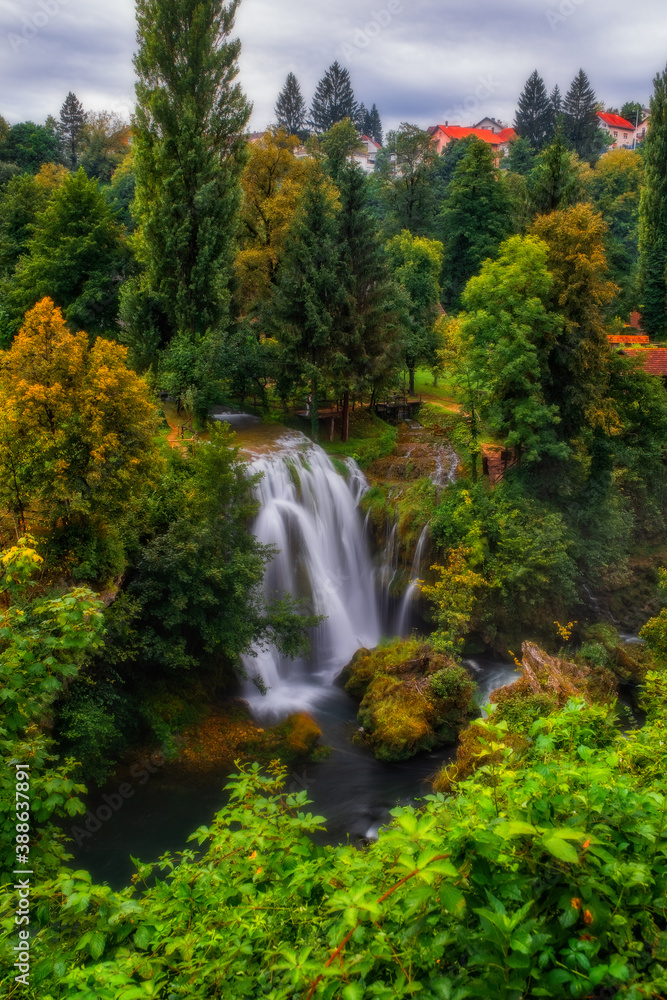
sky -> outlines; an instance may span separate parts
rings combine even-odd
[[[511,124],[519,94],[529,74],[537,68],[550,91],[556,83],[564,94],[580,66],[585,69],[600,101],[619,108],[627,99],[648,103],[654,75],[667,64],[667,14],[662,0],[459,0],[241,0],[234,34],[241,38],[240,81],[254,108],[250,129],[260,131],[273,121],[275,100],[289,71],[296,73],[308,104],[319,78],[336,59],[349,69],[356,97],[369,107],[376,102],[386,130],[406,121],[425,127],[440,123],[471,125],[488,115]],[[110,110],[129,118],[134,100],[133,53],[135,49],[134,0],[0,0],[0,112],[10,124],[24,119],[42,123],[50,113],[57,117],[67,91],[74,91],[87,110]]]

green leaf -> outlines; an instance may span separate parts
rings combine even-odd
[[[365,991],[364,987],[358,983],[351,983],[342,990],[342,997],[346,1000],[360,1000],[364,997]]]
[[[574,864],[579,864],[579,856],[576,850],[568,843],[562,839],[551,835],[542,839],[543,848],[558,859],[567,863]]]
[[[94,932],[89,943],[89,950],[91,955],[94,959],[98,959],[102,954],[104,950],[106,942],[106,936],[99,932]]]

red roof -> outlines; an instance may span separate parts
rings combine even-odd
[[[598,113],[598,117],[609,127],[633,131],[635,130],[635,126],[630,123],[625,119],[616,114],[604,113]]]
[[[441,125],[432,127],[427,130],[433,134],[439,130],[451,139],[461,139],[473,136],[492,145],[500,145],[503,141],[500,134],[496,134],[486,129],[469,128],[457,126],[444,126]]]
[[[518,135],[512,126],[504,129],[499,133],[498,132],[498,137],[502,143],[516,140],[518,137]]]
[[[381,148],[380,144],[375,141],[372,137],[368,137],[367,135],[363,135],[362,138],[362,142],[372,143],[377,149],[381,149]]]
[[[623,352],[626,356],[637,358],[641,361],[642,365],[647,372],[653,375],[663,378],[667,378],[667,348],[650,348],[645,350],[637,349],[628,349]]]

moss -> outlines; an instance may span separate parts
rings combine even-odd
[[[291,715],[277,726],[260,731],[242,745],[242,749],[254,759],[261,761],[270,761],[276,759],[286,762],[297,760],[318,760],[330,755],[330,749],[320,743],[322,733],[316,722],[307,713],[301,712]]]
[[[429,750],[455,741],[461,728],[466,724],[473,711],[474,684],[465,670],[446,657],[435,652],[430,645],[418,639],[394,641],[373,651],[361,650],[345,670],[346,690],[361,701],[358,720],[363,730],[362,739],[380,760],[391,761],[406,759],[421,751]]]
[[[347,480],[349,478],[350,472],[349,466],[344,462],[336,457],[332,457],[331,461],[338,474]]]
[[[391,455],[395,451],[398,435],[397,428],[393,427],[366,410],[359,409],[350,414],[350,436],[347,442],[336,441],[332,442],[320,441],[321,446],[332,456],[341,456],[352,457],[363,470],[377,460]]]

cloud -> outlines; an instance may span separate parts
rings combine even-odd
[[[628,99],[649,100],[653,75],[664,68],[667,46],[662,0],[641,0],[630,6],[623,0],[367,0],[337,0],[336,4],[314,0],[242,0],[235,31],[243,40],[240,81],[254,105],[252,128],[261,129],[272,120],[276,97],[288,72],[296,72],[308,102],[322,73],[336,59],[349,68],[357,97],[368,105],[377,103],[387,128],[406,120],[425,126],[446,119],[467,125],[487,114],[511,122],[517,98],[529,74],[537,67],[550,90],[557,82],[564,92],[581,65],[586,70],[599,97],[606,105],[618,106]],[[132,57],[135,47],[133,0],[117,0],[108,6],[83,0],[7,0],[0,15],[0,38],[4,102],[0,111],[9,121],[42,120],[49,114],[57,114],[67,92],[72,89],[87,108],[129,112],[134,99]]]

